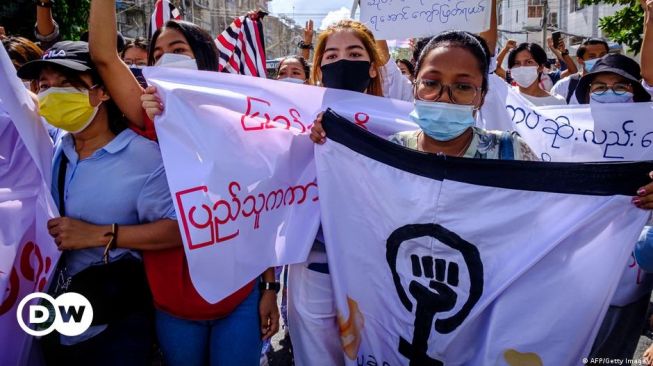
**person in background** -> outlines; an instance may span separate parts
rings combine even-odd
[[[14,66],[18,70],[23,65],[28,62],[40,59],[44,52],[33,42],[23,37],[5,37],[2,41],[3,46],[7,52]],[[38,92],[38,83],[31,80],[23,80],[25,87],[29,90],[35,93]]]
[[[640,51],[641,59],[641,68],[642,84],[649,93],[653,95],[653,0],[640,0],[640,3],[644,10],[644,30],[641,49]]]
[[[67,132],[56,144],[52,170],[52,194],[62,216],[48,221],[47,228],[62,254],[52,290],[55,297],[63,292],[77,292],[86,297],[93,307],[94,314],[92,326],[79,336],[66,336],[55,333],[42,342],[46,360],[50,365],[147,365],[151,363],[153,318],[151,297],[139,251],[181,247],[182,241],[158,145],[138,136],[128,129],[91,62],[86,42],[63,41],[55,44],[44,58],[26,63],[17,71],[20,78],[38,81],[39,114],[51,125]]]
[[[577,59],[581,67],[581,71],[570,75],[558,81],[551,90],[551,93],[562,96],[565,100],[567,104],[579,104],[579,100],[574,97],[575,90],[581,77],[590,72],[591,69],[598,59],[609,53],[609,47],[606,41],[602,39],[591,38],[584,41],[578,49],[576,53]]]
[[[147,83],[142,74],[142,68],[147,67],[148,47],[147,40],[141,37],[135,39],[126,41],[123,49],[120,55],[123,61],[130,69],[138,81],[142,88],[147,88]]]
[[[544,50],[538,45],[534,43],[522,43],[510,52],[508,59],[508,64],[511,78],[516,82],[518,93],[536,106],[555,105],[561,105],[566,104],[564,99],[559,96],[551,94],[542,88],[540,81],[544,68],[548,61]]]
[[[618,287],[594,342],[589,358],[618,359],[632,359],[641,333],[653,285],[653,275],[645,273],[636,287],[630,283],[623,284]],[[651,96],[640,82],[640,68],[637,62],[626,56],[618,54],[608,54],[599,59],[594,65],[591,72],[586,73],[579,81],[575,93],[579,103],[593,105],[610,103],[629,103],[650,102]],[[653,257],[653,233],[649,234],[650,226],[646,226],[642,233],[633,254],[637,262],[645,272],[652,272],[653,268],[649,260]],[[650,187],[643,187],[631,201],[638,207],[645,208],[642,202],[650,200]],[[633,291],[637,297],[633,299]]]
[[[208,303],[197,293],[191,281],[183,248],[176,248],[165,251],[150,252],[143,258],[154,300],[156,332],[166,365],[259,365],[263,339],[268,339],[278,331],[279,315],[276,300],[278,284],[275,280],[274,268],[267,269],[260,278],[256,278],[223,300],[215,304]],[[91,4],[89,37],[91,54],[100,74],[106,76],[108,90],[119,108],[137,129],[144,129],[160,111],[162,107],[156,94],[156,88],[148,87],[145,93],[132,73],[116,52],[116,38],[112,35],[116,32],[115,2],[108,0],[93,0]],[[218,52],[213,37],[196,25],[188,22],[171,20],[153,34],[148,55],[148,65],[218,72]]]
[[[560,38],[558,45],[554,45],[553,38],[548,36],[547,41],[547,46],[556,57],[556,65],[565,65],[566,69],[560,71],[560,67],[554,72],[548,74],[554,86],[560,79],[561,79],[569,76],[573,74],[577,73],[578,69],[572,58],[571,58],[563,40]],[[551,87],[546,90],[550,91]]]
[[[390,54],[387,41],[383,40],[376,40],[376,46],[382,59],[382,66],[383,94],[385,97],[407,101],[412,101],[412,85],[410,81],[402,75],[401,70]],[[370,37],[374,37],[370,30]]]
[[[139,36],[137,39],[131,40],[126,41],[123,49],[120,55],[123,61],[127,66],[134,68],[142,68],[147,66],[148,44],[147,40]]]
[[[398,60],[397,61],[397,65],[401,71],[402,75],[403,75],[412,83],[414,80],[414,66],[409,60],[405,59],[400,59]]]
[[[276,71],[276,79],[280,81],[302,84],[308,84],[310,76],[310,68],[306,60],[301,56],[293,55],[286,57],[280,61]]]

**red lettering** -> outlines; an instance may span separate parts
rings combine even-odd
[[[359,112],[354,115],[355,123],[357,125],[362,128],[366,130],[368,129],[366,125],[366,123],[368,123],[370,118],[368,114],[361,112]]]
[[[241,117],[241,124],[244,131],[257,131],[267,129],[273,129],[277,128],[289,130],[293,127],[299,130],[303,133],[307,130],[306,126],[300,120],[301,116],[297,109],[291,107],[288,111],[289,116],[285,115],[277,115],[273,117],[268,112],[264,112],[259,108],[264,108],[264,105],[268,107],[272,107],[272,104],[268,101],[253,97],[248,96],[246,112]],[[257,106],[253,106],[256,102]]]
[[[226,199],[221,199],[211,204],[206,204],[208,188],[204,185],[181,191],[176,193],[178,207],[180,211],[183,230],[189,249],[193,250],[233,239],[241,233],[239,229],[227,234],[221,232],[225,225],[237,222],[241,213],[243,218],[248,218],[254,216],[253,230],[259,229],[263,213],[279,209],[283,206],[298,205],[302,204],[308,200],[315,203],[318,199],[317,190],[317,183],[313,181],[305,185],[290,186],[273,190],[267,193],[253,193],[246,196],[242,202],[239,196],[241,185],[233,180],[229,185],[229,192],[231,196],[231,203]],[[201,220],[196,217],[198,211],[202,212]]]
[[[264,125],[268,128],[267,126],[270,122],[270,116],[266,113],[262,114],[265,116],[265,122],[261,122],[260,119],[256,119],[261,115],[258,111],[253,112],[253,102],[258,102],[266,105],[269,107],[271,104],[267,101],[262,99],[251,97],[247,97],[247,109],[245,113],[241,118],[241,125],[245,131],[260,130],[264,129]]]

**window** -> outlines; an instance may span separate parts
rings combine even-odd
[[[501,0],[499,0],[498,4],[497,15],[497,23],[498,25],[502,25],[502,15],[503,11],[502,10],[503,6],[502,6],[503,4]]]
[[[545,0],[528,0],[528,18],[541,18],[543,14],[543,1]]]
[[[557,27],[558,23],[558,16],[557,12],[550,12],[549,15],[548,24],[551,26]]]
[[[515,22],[518,23],[519,21],[519,11],[517,8],[516,13],[516,18]]]
[[[584,5],[581,5],[581,0],[572,0],[571,3],[571,11],[574,12],[580,10],[584,8]]]

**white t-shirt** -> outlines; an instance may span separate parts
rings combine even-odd
[[[383,82],[383,91],[384,97],[402,100],[410,102],[413,102],[413,88],[409,79],[402,74],[394,59],[390,58],[388,62],[382,67],[383,75],[382,74]]]
[[[579,74],[573,74],[562,79],[557,82],[553,87],[550,92],[553,94],[560,96],[566,101],[569,85],[572,79],[572,77],[577,78],[579,77]],[[576,104],[580,104],[575,94],[570,98],[569,105]]]
[[[548,96],[542,97],[536,97],[521,93],[517,88],[517,92],[523,97],[530,101],[533,105],[537,106],[560,105],[567,105],[566,100],[562,96],[553,94]]]

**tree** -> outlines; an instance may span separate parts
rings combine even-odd
[[[636,55],[640,51],[642,40],[644,13],[639,0],[581,0],[581,5],[596,5],[600,4],[619,5],[626,5],[623,9],[617,11],[614,15],[602,17],[599,21],[599,27],[608,38],[620,44],[626,44]]]
[[[82,33],[87,29],[90,0],[55,0],[55,4],[52,6],[54,18],[59,25],[62,39],[69,40],[77,40]],[[18,35],[33,39],[34,27],[36,20],[36,6],[32,0],[20,0],[8,1],[2,0],[3,4],[0,8],[0,25],[5,27],[7,35]]]

